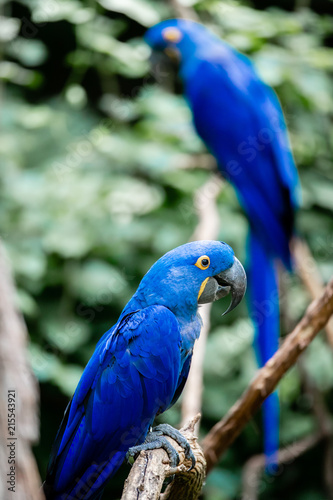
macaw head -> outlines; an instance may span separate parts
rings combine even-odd
[[[182,61],[194,53],[197,47],[202,45],[207,46],[208,43],[216,41],[216,37],[202,25],[193,21],[185,19],[173,19],[163,21],[152,27],[145,34],[145,40],[152,49],[157,51],[164,52],[172,59],[176,58]]]
[[[242,265],[234,255],[232,248],[222,241],[202,240],[185,244],[172,250],[159,259],[146,274],[140,284],[137,295],[147,305],[158,304],[166,306],[178,316],[188,317],[196,313],[198,304],[213,302],[231,293],[231,302],[225,314],[235,308],[244,296],[246,289],[246,275]]]

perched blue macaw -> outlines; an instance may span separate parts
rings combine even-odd
[[[294,214],[298,205],[299,181],[288,138],[284,117],[276,95],[272,89],[262,82],[249,59],[218,38],[203,26],[190,20],[176,19],[161,22],[147,31],[144,39],[154,49],[179,60],[179,73],[184,85],[184,93],[192,110],[195,128],[207,147],[215,157],[222,173],[233,185],[250,223],[249,246],[249,264],[250,309],[256,328],[256,343],[258,360],[261,366],[271,357],[278,348],[279,330],[279,309],[276,261],[280,260],[289,271],[292,266],[289,244],[294,232]],[[264,403],[264,420],[265,450],[267,465],[275,463],[279,437],[279,405],[277,393],[273,393]]]
[[[62,500],[95,500],[101,497],[106,481],[117,471],[129,450],[131,456],[144,449],[153,449],[166,444],[160,436],[161,432],[175,437],[184,446],[188,457],[195,460],[186,440],[178,435],[176,430],[165,424],[157,427],[158,432],[148,432],[156,416],[173,405],[181,393],[188,375],[194,344],[200,333],[201,323],[197,304],[215,301],[231,292],[232,299],[227,312],[236,307],[244,295],[246,287],[246,276],[243,268],[228,245],[218,241],[202,241],[188,243],[167,253],[155,263],[143,278],[135,294],[122,311],[118,321],[100,340],[92,357],[86,367],[72,399],[67,408],[52,449],[44,490],[47,499]],[[169,446],[168,453],[175,464],[175,453]]]

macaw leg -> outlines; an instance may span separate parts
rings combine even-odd
[[[167,436],[173,439],[183,448],[186,459],[191,460],[192,464],[189,470],[191,470],[195,466],[196,460],[191,448],[186,438],[179,431],[168,424],[160,424],[152,429],[147,435],[145,442],[143,444],[136,446],[130,448],[127,453],[126,458],[132,457],[135,458],[142,451],[152,450],[162,448],[166,451],[169,457],[171,466],[174,467],[179,464],[179,454],[166,438]]]

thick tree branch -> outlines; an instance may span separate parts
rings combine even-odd
[[[125,483],[121,500],[196,500],[200,493],[205,477],[206,464],[203,453],[194,434],[194,428],[197,422],[201,418],[199,414],[180,430],[184,436],[185,436],[190,444],[196,459],[196,466],[190,471],[191,462],[185,460],[183,449],[171,438],[167,438],[178,452],[180,456],[180,465],[174,469],[169,468],[169,459],[166,452],[162,449],[157,449],[152,451],[142,452],[136,460]],[[161,492],[164,480],[171,475],[175,475],[175,478],[162,495]]]
[[[333,278],[327,286],[320,298],[312,302],[307,309],[305,314],[292,333],[288,335],[280,348],[275,354],[257,374],[248,388],[223,419],[214,426],[203,440],[202,445],[206,459],[208,472],[212,469],[220,457],[240,433],[246,424],[253,416],[267,396],[273,391],[280,380],[327,322],[333,312]]]
[[[19,500],[41,500],[43,496],[39,489],[41,483],[35,461],[30,446],[38,439],[38,393],[37,384],[29,366],[26,354],[27,332],[25,325],[21,316],[15,308],[15,298],[14,285],[9,270],[9,266],[2,246],[0,243],[0,434],[0,499],[5,500],[15,499]],[[12,482],[7,483],[11,478],[7,473],[12,473]],[[10,421],[12,425],[8,425],[8,417],[15,420]],[[15,462],[8,463],[8,456]],[[16,406],[9,406],[9,395],[11,404]],[[13,486],[15,490],[7,490]],[[8,408],[13,411],[8,412]]]

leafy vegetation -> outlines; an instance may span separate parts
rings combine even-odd
[[[64,410],[99,337],[113,324],[149,266],[165,252],[189,239],[197,223],[192,195],[211,175],[202,166],[206,151],[192,128],[190,112],[173,78],[163,70],[152,75],[149,62],[150,51],[141,38],[148,26],[175,14],[168,2],[147,0],[19,0],[12,2],[3,1],[0,21],[2,113],[0,188],[1,192],[0,233],[10,256],[17,284],[17,301],[25,316],[31,337],[30,358],[41,385],[41,440],[35,451],[42,477],[45,473],[49,451]],[[329,1],[287,3],[260,0],[249,3],[235,1],[191,0],[185,3],[195,9],[200,19],[224,39],[253,58],[262,77],[275,88],[283,104],[302,183],[303,199],[297,227],[309,244],[325,281],[333,274],[333,136],[332,129],[333,26]],[[213,307],[212,330],[207,345],[202,434],[220,418],[240,395],[257,369],[252,348],[253,330],[244,304],[227,318],[221,319],[221,303]],[[263,477],[260,487],[261,499],[289,496],[297,500],[327,499],[323,475],[325,449],[321,444],[292,463],[275,478]],[[248,458],[261,451],[260,417],[249,425],[207,480],[203,495],[204,500],[231,500],[240,497],[242,468]],[[297,366],[285,377],[280,386],[282,406],[281,443],[287,446],[318,428],[311,397],[307,394]],[[231,186],[225,186],[218,200],[221,223],[219,238],[231,244],[241,260],[245,262],[247,223]],[[305,357],[306,367],[329,408],[333,412],[333,356],[322,335],[313,343]],[[291,324],[300,318],[310,298],[297,277],[285,277],[283,306]],[[118,498],[128,469],[125,465],[111,483],[104,498]],[[179,421],[179,404],[161,418],[175,424]],[[191,163],[195,168],[182,168]]]

